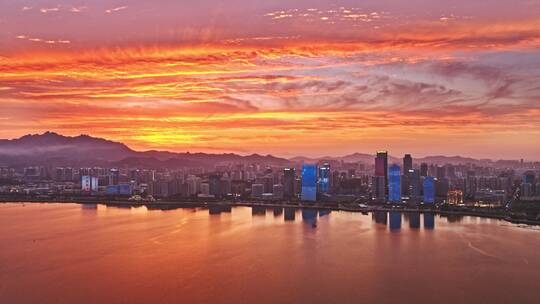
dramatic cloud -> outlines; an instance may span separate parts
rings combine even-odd
[[[129,7],[125,6],[119,6],[121,7],[117,7],[110,9],[108,9],[104,12],[108,13],[112,13],[127,9]]]
[[[0,44],[0,137],[12,137],[49,130],[70,134],[87,133],[123,141],[137,149],[154,149],[257,152],[284,155],[305,154],[318,155],[390,149],[395,153],[410,152],[418,154],[465,154],[482,157],[537,158],[540,148],[536,143],[540,135],[540,22],[537,17],[539,5],[528,5],[522,9],[508,1],[479,0],[483,5],[458,0],[452,8],[442,1],[432,4],[414,0],[405,7],[385,1],[367,1],[361,6],[354,1],[341,1],[337,4],[318,2],[253,1],[250,12],[237,0],[225,5],[218,1],[204,0],[197,6],[168,2],[157,5],[143,1],[123,1],[117,7],[93,5],[90,9],[64,0],[51,7],[5,7],[14,12],[6,21],[5,43]],[[61,27],[50,21],[61,15],[66,25]],[[484,12],[488,1],[493,12]]]

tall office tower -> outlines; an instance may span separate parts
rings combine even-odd
[[[230,194],[231,194],[232,185],[232,181],[228,174],[226,173],[224,173],[220,180],[220,193],[222,196],[226,196]]]
[[[197,177],[193,175],[189,175],[186,179],[186,183],[188,188],[187,190],[188,196],[192,196],[197,195],[200,191],[201,178]]]
[[[387,193],[388,189],[388,152],[386,151],[378,151],[375,160],[375,176],[384,176],[385,180],[385,193]]]
[[[284,198],[290,198],[294,197],[294,186],[296,178],[296,173],[294,168],[285,168],[284,170],[283,183],[283,194]]]
[[[446,168],[441,166],[437,166],[436,169],[436,175],[437,179],[441,180],[442,179],[446,178]]]
[[[262,184],[252,184],[251,196],[254,198],[262,198],[264,191],[264,185]]]
[[[408,185],[409,187],[408,194],[412,200],[414,200],[420,196],[421,192],[421,182],[420,171],[417,169],[413,169],[409,171],[407,175],[408,177]]]
[[[424,177],[423,185],[424,199],[424,204],[434,204],[435,200],[435,182],[434,178],[430,176],[425,176],[427,177]]]
[[[395,165],[390,166],[389,171],[389,201],[395,203],[401,202],[401,169],[399,165],[393,164]]]
[[[536,193],[539,189],[535,189],[536,184],[536,180],[535,173],[532,171],[528,171],[524,173],[523,178],[523,183],[526,183],[531,185],[531,196],[532,194],[532,193]]]
[[[119,183],[120,175],[120,171],[117,169],[110,169],[109,174],[109,185],[118,185]]]
[[[385,192],[386,186],[384,176],[373,176],[372,179],[372,197],[377,200],[380,201],[384,201],[386,197]]]
[[[210,195],[214,195],[216,197],[221,197],[222,193],[221,186],[221,178],[219,175],[215,174],[209,176],[209,182],[208,180],[209,188],[209,193]]]
[[[302,174],[301,199],[304,201],[316,201],[317,195],[317,164],[304,164],[302,168]]]
[[[411,155],[406,153],[403,159],[403,171],[406,175],[413,167],[413,160]]]
[[[278,199],[282,199],[283,197],[283,185],[281,184],[275,184],[274,186],[273,184],[273,188],[272,195],[273,193],[273,198]]]
[[[324,163],[319,169],[319,191],[322,193],[329,193],[330,175],[330,166],[328,163]]]
[[[525,198],[532,197],[534,192],[532,188],[532,184],[528,183],[522,183],[520,188],[521,192],[520,196]]]
[[[420,167],[420,175],[423,177],[428,176],[428,164],[426,163],[422,163]]]

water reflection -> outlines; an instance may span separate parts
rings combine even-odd
[[[82,204],[81,209],[83,210],[96,211],[98,207],[98,204],[97,204],[85,203],[87,204]]]
[[[286,207],[284,211],[284,220],[287,221],[295,221],[296,208],[295,210],[295,208]]]
[[[420,229],[420,224],[421,222],[419,213],[410,213],[409,216],[409,227],[412,229]]]
[[[252,209],[252,215],[262,215],[262,216],[266,215],[266,207],[262,206],[253,206]]]
[[[459,223],[463,221],[464,217],[463,215],[458,215],[450,214],[448,215],[441,215],[441,218],[446,218],[446,220],[450,223]]]
[[[387,212],[385,211],[374,211],[372,215],[372,217],[375,222],[375,223],[380,224],[387,225]]]
[[[401,228],[402,215],[401,212],[393,211],[391,212],[390,213],[390,230],[393,231],[400,230]]]
[[[319,210],[319,217],[322,217],[327,216],[331,214],[331,210]]]
[[[435,215],[431,213],[425,213],[423,214],[424,218],[424,229],[433,230],[435,227]]]
[[[222,210],[220,206],[209,206],[209,214],[211,215],[215,215],[220,214]]]
[[[302,209],[302,219],[305,223],[310,224],[314,229],[317,225],[317,214],[318,214],[317,210],[313,209]]]

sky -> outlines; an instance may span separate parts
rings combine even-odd
[[[68,135],[88,134],[122,142],[137,150],[159,150],[274,154],[280,156],[340,156],[355,152],[372,153],[383,148],[396,156],[411,152],[415,156],[438,155],[459,155],[483,158],[540,160],[540,0],[408,0],[325,1],[321,0],[208,0],[156,1],[138,0],[50,1],[0,0],[0,138],[16,138],[23,135],[52,131]]]

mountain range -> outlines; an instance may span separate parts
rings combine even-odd
[[[136,151],[122,143],[84,135],[73,137],[65,136],[52,132],[46,132],[42,134],[27,135],[17,139],[9,140],[0,140],[0,165],[17,166],[42,165],[53,166],[101,166],[159,168],[204,167],[211,168],[219,164],[234,163],[261,163],[273,165],[284,166],[294,163],[328,161],[341,161],[349,163],[359,163],[372,164],[375,155],[356,153],[340,157],[334,157],[330,156],[317,158],[299,157],[288,159],[267,155],[254,154],[245,156],[232,153],[219,154],[197,153],[180,153],[165,151]],[[477,159],[458,156],[429,156],[424,158],[415,158],[416,163],[423,162],[437,164],[465,164],[470,163],[480,165],[505,165],[517,162],[517,161],[495,161],[484,159]],[[400,163],[402,159],[389,156],[389,163]]]

